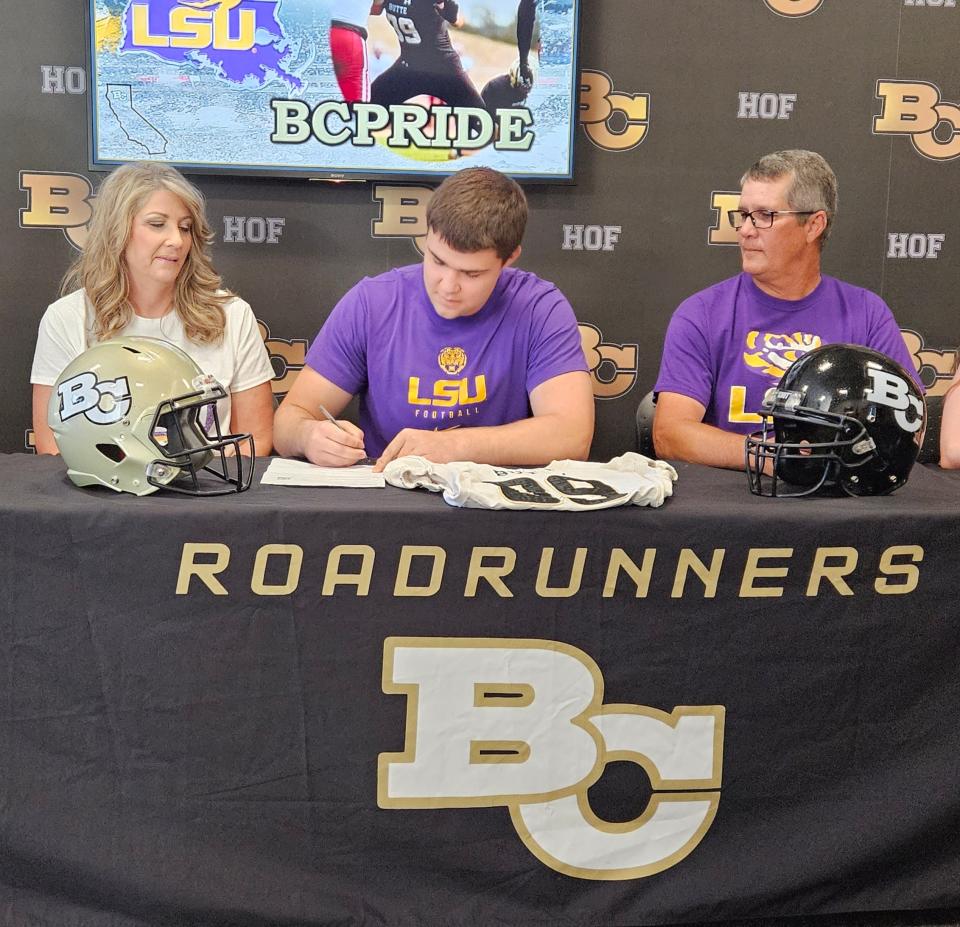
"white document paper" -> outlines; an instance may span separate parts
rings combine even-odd
[[[273,458],[260,479],[262,485],[274,485],[361,488],[381,488],[385,486],[385,480],[382,473],[374,473],[370,465],[357,465],[349,467],[327,467],[317,466],[304,461]]]

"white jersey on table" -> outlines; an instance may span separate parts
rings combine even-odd
[[[668,463],[630,452],[604,463],[569,460],[554,461],[542,468],[509,468],[469,462],[433,463],[420,456],[405,456],[390,462],[383,471],[386,481],[392,485],[407,489],[422,488],[442,493],[445,501],[456,506],[495,509],[582,511],[625,505],[660,506],[672,492],[677,473]]]

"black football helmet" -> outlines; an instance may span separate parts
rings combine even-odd
[[[745,449],[746,468],[750,489],[754,494],[772,496],[805,496],[822,490],[858,496],[887,494],[905,484],[922,443],[926,418],[925,399],[913,379],[896,361],[874,350],[850,344],[829,344],[806,353],[789,367],[778,386],[769,390],[763,404],[763,428],[747,437]]]

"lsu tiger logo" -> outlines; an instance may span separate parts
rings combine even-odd
[[[822,345],[820,336],[797,332],[791,334],[763,333],[755,330],[749,332],[746,338],[746,345],[749,350],[744,352],[743,359],[747,366],[761,371],[778,380],[792,363],[809,351]]]
[[[455,375],[461,372],[465,367],[467,363],[467,356],[464,350],[459,347],[446,347],[440,351],[437,360],[442,371],[451,375]]]

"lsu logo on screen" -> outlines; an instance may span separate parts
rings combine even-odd
[[[383,692],[407,697],[405,744],[401,753],[381,753],[378,763],[378,805],[385,809],[506,807],[519,838],[542,863],[566,875],[591,880],[624,880],[651,876],[679,863],[696,848],[713,822],[720,798],[725,710],[723,706],[678,706],[670,713],[641,705],[603,703],[604,683],[599,667],[583,650],[550,639],[390,638],[384,641]],[[633,822],[609,823],[599,818],[590,807],[587,791],[601,777],[608,761],[636,762],[648,775],[653,791],[647,808]]]
[[[637,147],[645,138],[649,129],[650,95],[646,93],[630,94],[615,91],[611,78],[605,72],[585,69],[580,74],[579,119],[587,136],[596,146],[609,151],[625,151]]]
[[[240,6],[244,0],[184,0],[174,3],[159,3],[135,2],[128,9],[126,23],[129,46],[141,48],[174,48],[193,49],[210,48],[227,51],[248,51],[254,47],[257,27],[256,9]]]
[[[87,237],[87,225],[92,214],[93,188],[86,176],[69,172],[45,172],[21,171],[19,175],[20,190],[27,193],[27,206],[19,211],[19,228],[34,228],[59,229],[74,247],[82,249]]]
[[[824,0],[764,0],[767,7],[775,13],[782,16],[794,18],[806,16],[816,12],[821,6]]]
[[[876,96],[882,101],[881,113],[873,118],[873,131],[875,135],[908,135],[916,151],[926,158],[937,161],[951,160],[960,156],[960,106],[943,100],[939,88],[932,83],[920,81],[887,80],[879,79],[876,85]]]

